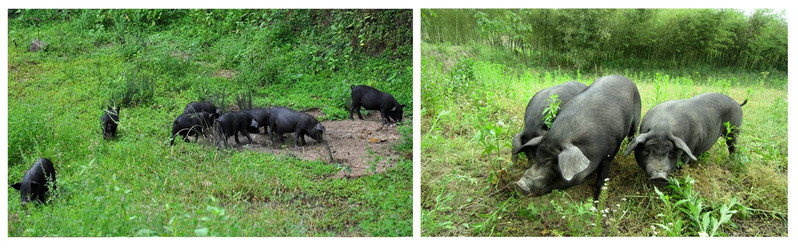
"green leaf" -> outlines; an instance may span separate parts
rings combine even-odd
[[[200,237],[204,237],[208,236],[209,229],[207,228],[199,228],[194,230],[195,235]]]

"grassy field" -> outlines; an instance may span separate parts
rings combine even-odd
[[[16,183],[37,157],[49,157],[55,165],[59,188],[49,204],[21,207],[19,193],[8,186],[8,236],[410,236],[412,228],[412,158],[393,159],[394,166],[384,172],[352,179],[332,179],[343,166],[254,151],[246,148],[220,149],[205,142],[168,144],[172,122],[190,101],[211,100],[235,110],[237,97],[251,92],[253,106],[285,106],[300,110],[318,109],[325,114],[320,120],[338,120],[348,117],[349,85],[368,84],[392,93],[398,101],[412,107],[412,44],[367,51],[380,41],[366,33],[353,46],[362,48],[363,53],[337,41],[350,39],[349,34],[334,28],[348,18],[371,15],[392,21],[411,16],[412,11],[392,11],[388,17],[373,11],[255,10],[127,10],[53,11],[24,11],[9,16],[8,184]],[[103,141],[98,120],[105,105],[112,101],[122,105],[118,139]],[[398,153],[411,154],[411,121],[399,124],[404,141],[395,148]],[[49,44],[42,52],[28,52],[28,46],[34,38]],[[316,23],[330,22],[322,28],[315,28]],[[346,32],[359,32],[360,24]],[[407,121],[412,111],[405,111]]]
[[[421,218],[422,236],[739,236],[787,236],[787,75],[783,72],[744,72],[700,69],[666,70],[617,70],[605,69],[593,73],[545,68],[521,69],[506,54],[478,46],[439,45],[422,43],[422,75]],[[610,179],[599,201],[594,204],[592,195],[595,179],[589,176],[584,184],[538,197],[527,197],[503,190],[503,186],[518,179],[529,166],[522,154],[517,165],[510,162],[511,141],[514,134],[522,130],[526,103],[539,90],[573,80],[589,84],[602,75],[619,74],[627,77],[637,84],[642,100],[642,114],[658,103],[669,100],[689,98],[706,92],[721,92],[740,102],[748,98],[748,104],[743,107],[744,117],[738,142],[739,152],[730,157],[721,139],[695,162],[676,170],[668,187],[654,188],[631,156],[616,155],[610,174]]]

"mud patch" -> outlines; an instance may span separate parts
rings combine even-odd
[[[378,111],[371,111],[361,120],[334,120],[321,122],[327,129],[324,138],[329,146],[329,152],[325,145],[317,142],[311,138],[306,136],[307,146],[294,147],[295,133],[283,134],[284,144],[275,137],[275,142],[270,141],[268,135],[262,134],[252,134],[253,144],[247,144],[248,140],[243,135],[238,136],[243,145],[237,145],[232,135],[228,140],[228,144],[233,145],[238,149],[251,149],[257,151],[283,155],[313,161],[318,160],[333,164],[339,164],[342,169],[331,178],[355,178],[365,175],[383,172],[387,169],[393,167],[402,155],[394,151],[397,142],[401,141],[401,136],[395,124],[383,126],[380,115]],[[304,112],[318,118],[324,115],[319,109],[311,109]],[[329,161],[331,152],[333,161]]]

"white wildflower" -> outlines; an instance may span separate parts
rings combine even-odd
[[[591,226],[596,226],[596,224],[595,223],[591,223]]]
[[[669,226],[673,226],[673,223],[669,222],[668,225]]]
[[[620,208],[620,204],[616,204],[616,207]]]
[[[626,198],[622,198],[622,201],[627,201],[627,199]]]
[[[699,233],[699,237],[708,237],[708,234],[705,232],[699,232],[698,235]]]

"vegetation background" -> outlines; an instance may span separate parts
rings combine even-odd
[[[428,236],[787,236],[787,25],[784,14],[761,8],[751,13],[728,9],[422,9],[421,142],[421,234]],[[593,203],[592,188],[596,183],[590,177],[581,185],[539,197],[525,197],[506,190],[504,186],[517,180],[529,166],[521,154],[518,165],[510,162],[512,135],[522,130],[526,104],[537,91],[572,80],[589,84],[600,76],[619,74],[634,80],[640,90],[644,115],[648,109],[663,101],[688,98],[707,92],[721,92],[740,102],[747,98],[738,152],[730,157],[722,138],[696,162],[679,168],[668,186],[659,188],[650,184],[631,156],[616,155],[607,188],[597,202]]]
[[[8,165],[9,184],[18,181],[38,157],[49,157],[56,166],[59,190],[49,204],[22,209],[18,192],[8,187],[8,236],[411,236],[412,216],[412,159],[401,159],[387,172],[353,179],[330,179],[342,166],[244,150],[220,150],[213,146],[179,141],[173,146],[167,146],[172,122],[190,101],[207,100],[234,110],[241,105],[240,96],[251,94],[254,107],[285,106],[300,110],[319,108],[328,120],[347,118],[351,84],[367,84],[391,93],[400,102],[412,107],[412,10],[203,10],[199,9],[115,10],[13,10],[8,11],[9,76]],[[122,106],[118,139],[103,141],[98,118],[107,104]],[[399,126],[403,139],[396,151],[411,154],[412,126],[407,122]],[[40,52],[29,52],[29,46],[35,38],[46,44]]]

